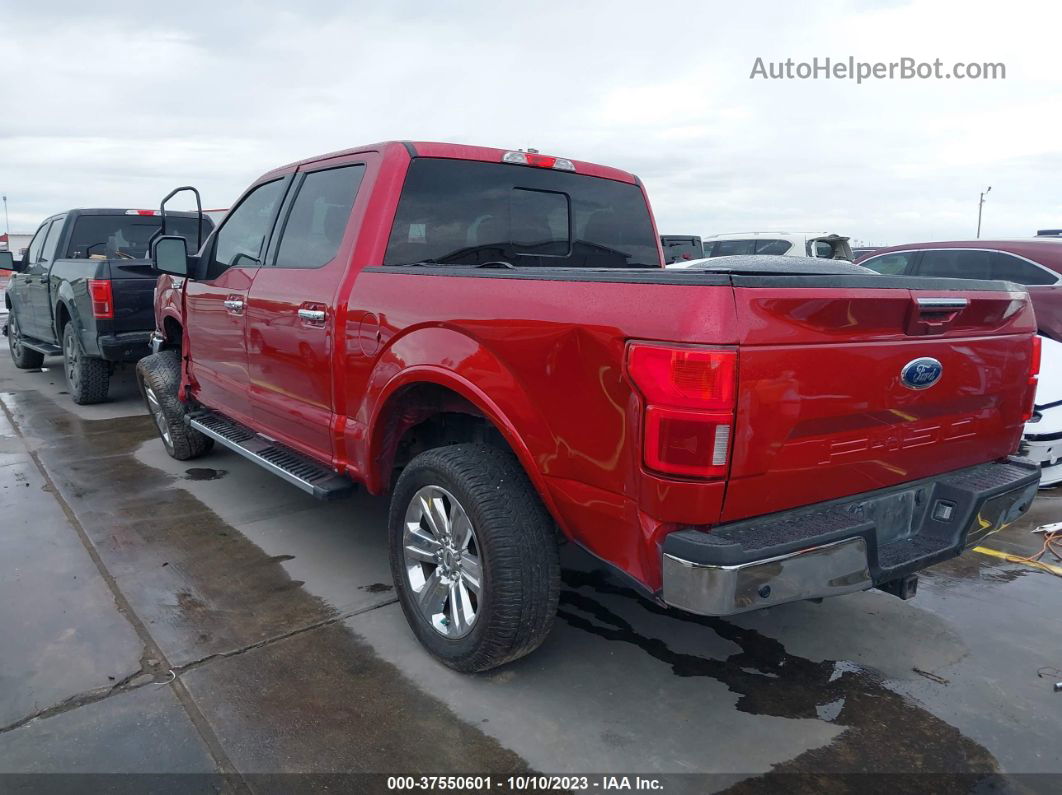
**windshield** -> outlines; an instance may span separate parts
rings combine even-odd
[[[121,215],[81,215],[75,222],[67,252],[67,258],[136,259],[147,259],[149,255],[148,247],[150,239],[160,227],[161,216]],[[198,228],[198,218],[184,216],[176,217],[167,215],[167,234],[185,237],[190,250],[196,249]],[[209,218],[203,217],[203,236],[204,240],[214,227]]]
[[[566,172],[514,165],[418,157],[410,164],[385,256],[385,264],[396,265],[425,262],[472,265],[500,264],[518,267],[573,267],[596,268],[661,266],[658,248],[644,194],[636,185]]]

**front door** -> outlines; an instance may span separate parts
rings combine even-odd
[[[188,372],[196,400],[237,420],[248,422],[251,418],[245,334],[247,299],[251,285],[260,267],[267,239],[271,231],[289,179],[285,177],[269,181],[252,188],[226,218],[203,255],[206,259],[204,278],[185,282],[185,330],[192,355],[189,360]]]
[[[41,253],[51,222],[43,223],[35,234],[24,258],[21,270],[12,274],[8,289],[19,332],[22,336],[40,339],[42,325],[38,320],[35,304],[38,292],[42,289],[47,290],[47,269],[40,267]]]
[[[352,208],[366,170],[366,154],[304,166],[296,176],[264,265],[255,276],[247,306],[250,394],[256,427],[287,445],[323,461],[332,460],[333,375],[336,326],[335,310],[337,291],[349,264],[354,231],[346,235]]]

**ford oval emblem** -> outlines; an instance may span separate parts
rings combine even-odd
[[[942,376],[943,368],[941,362],[934,358],[928,357],[921,357],[908,362],[901,371],[900,379],[904,386],[910,389],[917,390],[927,389],[937,383]]]

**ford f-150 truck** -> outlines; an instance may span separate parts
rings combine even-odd
[[[883,276],[847,263],[818,263],[808,272],[737,257],[697,272],[666,270],[647,198],[637,178],[617,169],[537,153],[435,143],[391,142],[309,159],[267,172],[241,197],[197,256],[188,256],[183,241],[163,236],[153,248],[157,270],[182,278],[180,314],[170,316],[169,345],[137,365],[141,388],[169,454],[187,460],[220,443],[320,498],[343,496],[358,482],[374,494],[391,493],[390,558],[397,593],[410,627],[429,652],[459,671],[484,671],[538,647],[553,622],[559,590],[558,543],[579,543],[652,600],[694,613],[717,616],[877,587],[910,597],[914,572],[952,556],[1026,512],[1037,490],[1038,469],[1012,457],[1031,409],[1037,371],[1033,315],[1026,292],[1012,283]]]
[[[162,231],[159,211],[127,209],[74,209],[47,218],[39,227],[21,261],[16,264],[10,254],[1,258],[0,269],[13,270],[5,301],[10,315],[5,329],[13,362],[20,369],[40,369],[46,354],[62,354],[69,393],[77,404],[99,403],[107,398],[111,373],[117,362],[133,362],[149,353],[148,340],[154,326],[152,295],[157,276],[148,258],[150,238]],[[202,228],[195,213],[170,213],[168,230],[197,244],[214,227],[209,218],[202,219]]]

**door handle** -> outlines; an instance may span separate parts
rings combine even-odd
[[[225,299],[224,302],[225,307],[229,310],[236,313],[242,313],[244,306],[244,301],[239,299]]]
[[[300,308],[297,313],[299,318],[308,322],[319,323],[323,323],[326,318],[326,314],[324,310],[317,310]]]

